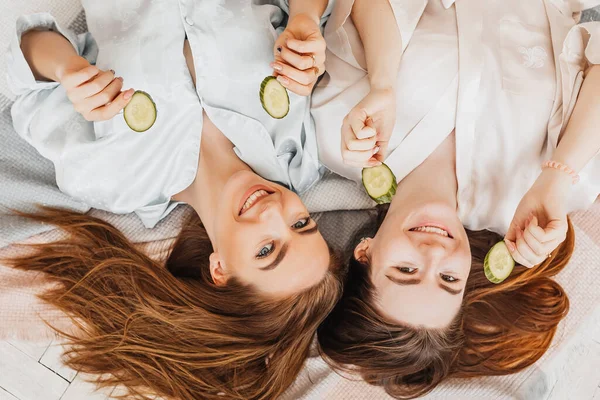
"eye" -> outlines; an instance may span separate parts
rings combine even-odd
[[[412,274],[416,272],[416,268],[410,267],[398,267],[399,271],[406,274]]]
[[[292,225],[292,228],[298,230],[296,229],[301,229],[305,227],[310,223],[311,219],[312,218],[308,217],[299,220]]]
[[[444,281],[449,282],[457,282],[459,279],[453,277],[448,275],[441,274],[441,277]]]
[[[275,246],[273,242],[270,242],[270,243],[261,248],[259,252],[257,253],[256,258],[261,259],[266,257],[270,255],[274,250]]]

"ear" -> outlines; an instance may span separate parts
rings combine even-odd
[[[369,256],[370,248],[373,238],[363,238],[355,248],[354,251],[354,258],[361,263],[366,264],[369,262]]]
[[[224,264],[220,258],[219,253],[214,252],[209,256],[210,268],[210,272],[215,285],[220,286],[225,286],[227,282],[227,277],[226,270]]]

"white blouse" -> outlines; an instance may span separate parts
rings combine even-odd
[[[59,26],[49,14],[38,14],[20,18],[9,53],[9,79],[12,89],[19,97],[12,110],[14,124],[17,132],[55,165],[57,183],[61,190],[93,207],[117,213],[136,212],[147,227],[152,227],[176,206],[170,198],[190,185],[196,177],[204,112],[234,145],[237,155],[258,174],[267,179],[281,183],[298,192],[306,191],[320,177],[321,167],[318,161],[314,125],[310,115],[309,98],[290,93],[290,113],[283,120],[275,120],[264,111],[259,100],[259,91],[262,80],[273,72],[269,65],[273,58],[274,42],[284,28],[289,2],[282,0],[174,0],[83,0],[89,30],[88,34],[77,36]],[[157,104],[158,116],[155,125],[145,133],[137,133],[128,128],[121,114],[108,121],[91,124],[75,112],[62,87],[53,82],[36,82],[20,48],[20,36],[33,28],[56,30],[65,36],[79,53],[101,69],[111,69],[124,78],[124,87],[147,91]],[[197,81],[195,89],[184,57],[183,45],[187,36],[194,58]]]
[[[572,111],[583,81],[583,71],[591,64],[600,64],[600,22],[575,25],[581,7],[599,4],[600,0],[583,3],[573,0],[504,0],[500,2],[482,2],[478,0],[392,0],[391,4],[401,33],[404,51],[398,81],[397,123],[389,147],[390,152],[386,161],[400,181],[428,157],[454,129],[456,137],[456,170],[458,182],[458,213],[464,225],[472,230],[489,229],[502,234],[506,232],[519,202],[540,173],[543,161],[551,158]],[[341,157],[340,139],[342,119],[369,91],[364,52],[357,31],[349,17],[354,0],[339,0],[332,14],[324,35],[328,43],[327,75],[313,94],[313,114],[316,124],[320,159],[329,169],[359,182],[360,169],[345,166]],[[581,172],[581,180],[573,189],[569,204],[570,210],[588,207],[600,193],[600,157],[595,157]]]

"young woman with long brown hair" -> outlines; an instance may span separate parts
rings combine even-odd
[[[600,49],[597,42],[599,22],[576,26],[577,2],[520,1],[377,1],[338,1],[324,34],[329,47],[326,76],[313,95],[313,114],[316,120],[321,160],[332,170],[359,182],[361,168],[387,162],[399,183],[391,205],[380,210],[379,219],[363,232],[350,251],[350,269],[342,299],[317,332],[322,353],[333,366],[359,373],[369,383],[383,386],[391,396],[404,399],[425,394],[446,378],[514,373],[534,363],[547,350],[559,322],[568,310],[568,299],[561,286],[551,279],[568,263],[575,243],[567,212],[590,205],[600,193],[598,150],[600,138],[595,132],[600,121],[600,66]],[[486,280],[482,267],[485,253],[503,237],[515,260],[520,264],[506,281],[496,286]]]
[[[78,37],[60,28],[50,15],[39,14],[19,19],[9,61],[11,83],[19,97],[12,111],[16,131],[54,164],[60,189],[94,207],[117,213],[134,212],[151,228],[181,202],[189,204],[196,212],[183,228],[164,266],[132,245],[116,228],[98,219],[50,208],[29,217],[62,228],[68,235],[63,241],[34,246],[28,255],[8,261],[19,269],[44,272],[59,285],[42,297],[72,317],[77,329],[62,333],[69,339],[66,364],[77,370],[97,375],[99,385],[124,385],[132,396],[156,395],[179,399],[219,398],[270,399],[278,397],[293,381],[303,364],[315,331],[340,296],[342,270],[295,191],[304,191],[320,177],[313,126],[308,110],[310,90],[323,70],[325,44],[320,32],[321,16],[328,13],[326,0],[299,1],[209,2],[131,0],[100,2],[83,1],[90,33]],[[130,130],[118,113],[132,99],[133,89],[122,90],[124,82],[151,95],[158,113],[153,127],[143,133]],[[290,111],[284,120],[273,119],[263,109],[257,97],[262,79],[273,72],[290,93]]]

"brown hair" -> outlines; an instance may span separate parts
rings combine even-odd
[[[73,369],[92,374],[103,374],[95,380],[101,386],[125,385],[129,392],[125,398],[149,398],[153,395],[178,399],[272,399],[277,397],[291,384],[302,367],[317,328],[339,298],[342,288],[343,272],[333,255],[329,270],[321,282],[303,292],[282,300],[264,298],[252,288],[230,279],[225,287],[218,287],[213,282],[207,265],[212,246],[200,219],[195,215],[182,230],[173,248],[165,267],[138,250],[116,228],[98,218],[54,209],[44,209],[41,213],[27,216],[38,221],[56,225],[69,234],[66,239],[52,243],[31,245],[32,253],[7,261],[18,269],[43,272],[60,285],[41,296],[43,300],[64,311],[73,318],[78,332],[58,332],[67,338],[69,346],[65,354],[65,363]]]
[[[466,378],[479,376],[512,374],[530,366],[542,356],[550,345],[558,324],[568,312],[569,301],[562,287],[551,278],[566,266],[574,250],[574,232],[570,220],[567,238],[547,261],[531,269],[517,266],[509,278],[499,285],[489,283],[483,271],[483,262],[488,250],[503,238],[490,231],[468,232],[472,254],[471,272],[467,282],[462,307],[454,321],[447,328],[437,330],[398,324],[380,316],[374,304],[374,289],[369,278],[369,267],[350,257],[350,268],[342,298],[317,331],[321,355],[336,369],[358,372],[368,383],[384,387],[388,394],[399,399],[414,398],[428,393],[443,380],[450,377]],[[377,221],[357,236],[373,235],[379,227],[387,211],[385,207],[380,209]]]

